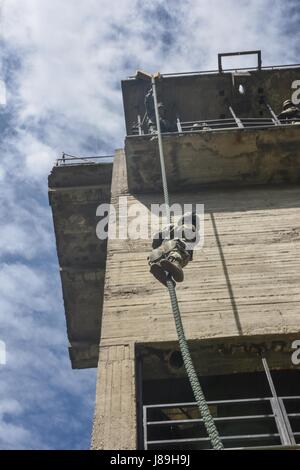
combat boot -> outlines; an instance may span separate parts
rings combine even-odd
[[[160,247],[153,249],[148,258],[148,263],[150,267],[150,273],[159,281],[164,285],[166,286],[166,275],[162,267],[161,266],[161,261],[164,257],[165,255],[164,250],[162,246],[158,246]]]
[[[160,282],[165,286],[167,287],[166,276],[166,274],[164,270],[161,266],[161,262],[157,263],[154,263],[150,265],[150,273]]]
[[[169,273],[170,273],[173,278],[176,282],[182,282],[184,279],[184,274],[180,260],[176,256],[176,258],[172,256],[168,256],[167,259],[163,259],[160,264],[163,269]]]

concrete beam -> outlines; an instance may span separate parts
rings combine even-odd
[[[110,202],[110,192],[112,172],[112,163],[107,163],[94,164],[65,165],[54,167],[49,177],[49,200],[52,210],[63,295],[69,344],[69,351],[72,367],[77,368],[97,367],[99,353],[104,279],[106,259],[106,241],[99,240],[96,235],[96,210],[99,204]]]
[[[284,127],[278,126],[262,129],[234,129],[223,131],[194,132],[182,134],[166,134],[163,138],[165,161],[169,190],[175,192],[196,190],[200,187],[231,186],[240,186],[254,184],[285,183],[300,183],[300,125],[289,125]],[[161,192],[162,185],[157,140],[148,136],[131,136],[126,138],[125,149],[129,191],[136,193]]]
[[[213,338],[193,340],[189,341],[190,350],[197,373],[201,376],[218,375],[262,371],[263,367],[260,354],[264,354],[268,361],[269,367],[274,370],[279,369],[291,369],[298,370],[299,366],[293,365],[291,357],[294,351],[292,347],[293,341],[300,337],[296,334],[273,334],[252,336]],[[180,356],[178,342],[156,342],[154,343],[136,344],[137,351],[143,363],[143,380],[154,380],[174,378],[186,378],[186,372]]]

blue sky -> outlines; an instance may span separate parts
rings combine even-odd
[[[114,148],[122,147],[125,134],[120,87],[120,80],[134,73],[137,68],[149,71],[176,72],[217,68],[217,52],[256,49],[263,49],[263,65],[299,63],[299,31],[300,5],[298,0],[209,0],[143,0],[122,0],[115,2],[100,0],[0,0],[0,78],[6,83],[6,104],[0,105],[1,152],[0,157],[0,206],[1,214],[0,237],[0,340],[5,341],[7,350],[7,365],[0,365],[0,449],[83,449],[89,447],[95,394],[96,370],[72,371],[68,357],[66,331],[51,215],[47,197],[47,176],[55,159],[63,151],[76,155],[111,154]]]

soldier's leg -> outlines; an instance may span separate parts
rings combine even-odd
[[[181,239],[186,242],[189,243],[193,243],[196,241],[197,237],[197,230],[195,225],[184,223],[186,224],[178,225],[175,229],[175,237]]]
[[[184,279],[183,267],[187,265],[191,258],[190,254],[185,248],[185,243],[180,240],[173,240],[171,245],[170,241],[169,244],[164,246],[165,250],[165,258],[161,260],[160,266],[166,271],[170,273],[176,282],[182,282]]]
[[[166,275],[164,270],[161,266],[161,262],[165,255],[164,249],[161,245],[159,248],[153,249],[151,253],[148,258],[148,263],[150,267],[150,271],[153,276],[163,284],[166,286]]]
[[[157,132],[156,125],[154,121],[150,119],[149,118],[147,122],[148,128],[149,135],[150,134],[156,134]]]

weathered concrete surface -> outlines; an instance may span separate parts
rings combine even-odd
[[[284,370],[292,369],[299,370],[299,366],[291,364],[291,356],[295,350],[292,347],[293,341],[299,339],[299,333],[283,334],[266,335],[222,337],[201,339],[189,341],[190,350],[195,368],[199,376],[218,375],[262,371],[263,367],[260,354],[264,354],[267,359],[270,368]],[[142,364],[143,380],[160,380],[174,378],[186,378],[186,372],[183,364],[172,361],[172,354],[180,349],[176,340],[175,342],[159,342],[139,344],[137,350]]]
[[[185,282],[178,285],[177,290],[187,335],[190,339],[244,335],[291,333],[299,330],[298,314],[300,306],[299,282],[300,278],[300,257],[299,253],[300,239],[300,186],[290,185],[207,190],[190,193],[171,193],[171,203],[205,203],[204,229],[205,237],[203,249],[195,251],[194,261],[185,268]],[[150,275],[147,259],[151,246],[151,239],[147,240],[109,240],[108,249],[101,341],[101,345],[121,344],[125,341],[149,342],[175,340],[176,334],[170,311],[168,292]],[[136,204],[150,213],[150,205],[154,202],[163,202],[162,196],[143,195],[128,195],[128,206]],[[113,182],[113,195],[117,204],[117,185],[124,174],[124,157],[120,154],[115,161],[114,175],[118,175],[118,182]]]
[[[110,193],[112,164],[101,164],[60,166],[54,167],[49,178],[49,199],[52,209],[63,294],[66,318],[70,357],[73,368],[96,367],[98,362],[102,304],[106,256],[106,242],[98,239],[96,235],[96,209],[101,202],[110,202]]]
[[[271,117],[269,112],[263,102],[263,98],[270,104],[276,113],[280,113],[283,100],[290,98],[293,91],[292,84],[295,80],[299,80],[300,72],[300,67],[259,71],[253,70],[236,76],[230,72],[181,76],[165,77],[157,83],[159,100],[164,102],[168,120],[175,121],[177,116],[183,121],[191,121],[227,118],[232,118],[229,109],[231,105],[239,117]],[[150,87],[150,82],[138,79],[122,81],[123,98],[127,135],[131,134],[131,125],[137,121],[137,115],[143,117],[145,112],[144,101],[145,95]],[[239,94],[239,85],[244,85],[245,94]]]
[[[176,134],[163,136],[164,153],[169,189],[175,191],[195,190],[198,186],[228,185],[262,184],[284,182],[300,183],[300,125],[291,125],[284,127],[275,127],[267,129],[250,129],[192,133],[180,135]],[[148,136],[126,137],[125,149],[129,191],[135,193],[160,192],[162,188],[157,139],[150,140]]]
[[[116,450],[120,449],[127,450],[136,448],[136,406],[135,383],[135,357],[133,344],[123,344],[109,347],[101,347],[98,372],[95,415],[92,442],[92,449],[109,449]]]
[[[185,268],[185,282],[176,286],[186,335],[191,344],[193,356],[199,373],[220,373],[259,370],[258,352],[261,347],[265,351],[272,368],[290,367],[291,342],[299,337],[300,281],[300,187],[295,185],[272,185],[238,188],[214,188],[185,193],[171,193],[171,203],[205,203],[205,240],[203,250],[195,252],[194,261]],[[97,403],[94,423],[93,448],[98,449],[116,448],[121,449],[134,447],[136,432],[136,419],[133,410],[136,398],[134,392],[136,376],[133,367],[134,357],[130,365],[124,366],[124,347],[134,351],[134,345],[142,352],[145,378],[179,376],[183,374],[183,370],[172,372],[168,362],[169,354],[177,347],[177,338],[167,290],[150,275],[147,260],[151,245],[150,240],[109,240],[107,260],[100,348],[100,357],[106,358],[107,351],[112,351],[120,359],[110,362],[106,359],[100,360],[97,388]],[[118,197],[126,195],[126,168],[124,156],[120,151],[114,160],[112,199],[118,210]],[[163,203],[162,194],[140,194],[135,196],[128,194],[128,207],[137,204],[150,212],[151,203]],[[132,440],[123,442],[123,434]],[[125,398],[132,401],[123,405]]]

